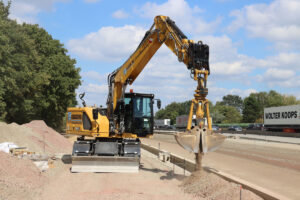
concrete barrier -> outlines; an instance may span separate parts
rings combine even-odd
[[[288,198],[261,187],[249,182],[239,178],[223,172],[207,167],[203,167],[204,170],[208,171],[217,175],[223,178],[228,181],[236,183],[242,185],[243,188],[253,192],[254,193],[266,200],[288,200]],[[177,155],[170,153],[170,162],[180,167],[190,172],[194,172],[196,168],[196,165],[194,161],[189,160]],[[160,152],[162,152],[161,150],[157,148],[150,145],[147,145],[142,143],[141,146],[143,149],[155,155],[159,156]]]

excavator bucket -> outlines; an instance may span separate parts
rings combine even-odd
[[[193,130],[182,132],[178,132],[175,136],[177,143],[185,149],[191,152],[196,153],[204,153],[211,152],[217,149],[222,144],[226,137],[222,135],[217,133],[213,133],[212,131],[208,130],[205,128],[200,128],[197,126],[192,129]]]
[[[139,157],[133,157],[101,156],[73,156],[72,159],[72,163],[71,172],[110,172],[131,173],[138,173],[139,169],[140,159]]]

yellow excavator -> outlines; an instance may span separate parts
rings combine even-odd
[[[67,115],[66,134],[78,135],[77,141],[74,142],[72,156],[72,172],[138,172],[141,154],[140,147],[140,138],[144,137],[148,138],[153,135],[154,119],[153,106],[156,102],[159,109],[161,105],[160,99],[155,99],[153,94],[147,94],[135,93],[131,91],[125,94],[126,86],[132,84],[158,49],[164,44],[176,55],[179,61],[184,63],[189,71],[193,80],[197,81],[197,85],[190,109],[188,124],[185,132],[179,132],[175,134],[176,141],[185,149],[199,155],[216,149],[224,140],[224,136],[212,132],[212,127],[209,112],[209,105],[206,97],[208,93],[207,84],[207,78],[210,73],[209,64],[209,47],[200,41],[196,42],[189,40],[171,19],[166,16],[155,16],[154,23],[144,36],[137,48],[124,64],[114,71],[108,76],[108,87],[107,108],[88,107],[83,99],[84,93],[80,97],[83,101],[83,107],[76,107],[68,108]],[[192,128],[192,118],[195,113],[200,124]],[[204,125],[204,118],[207,118],[207,126]]]

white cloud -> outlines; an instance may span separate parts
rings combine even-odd
[[[11,9],[10,11],[11,13],[9,17],[12,19],[16,19],[18,23],[24,23],[22,22],[31,23],[37,23],[37,16],[39,13],[44,11],[49,12],[54,10],[54,4],[58,2],[67,2],[70,0],[13,0],[11,5]],[[7,0],[4,0],[5,3],[7,3]]]
[[[233,95],[237,95],[243,98],[247,97],[248,96],[252,93],[258,92],[257,91],[257,90],[252,88],[246,89],[231,88],[231,89],[219,87],[213,86],[209,88],[209,90],[208,99],[213,102],[220,101],[222,100],[223,96],[225,96],[229,94]]]
[[[103,94],[105,93],[105,95],[108,91],[108,86],[103,84],[104,85],[93,84],[89,83],[89,84],[81,86],[83,87],[81,88],[88,92],[92,93]]]
[[[134,26],[130,25],[126,25],[122,27],[111,27],[113,26],[106,27],[102,27],[99,31],[90,33],[83,37],[84,38],[70,40],[67,45],[70,51],[75,54],[82,58],[95,60],[102,61],[118,61],[122,59],[126,59],[135,49],[138,45],[145,33],[145,29],[141,27]]]
[[[281,50],[286,49],[299,49],[300,39],[300,0],[275,0],[268,4],[255,4],[246,6],[242,9],[233,11],[231,14],[235,19],[229,27],[229,30],[233,31],[243,27],[249,32],[252,37],[260,37],[268,40],[275,44],[277,48]]]
[[[289,79],[295,76],[296,73],[294,71],[290,70],[282,69],[271,68],[267,70],[265,74],[265,77],[270,80],[274,80],[279,81]]]
[[[81,76],[86,79],[89,80],[94,80],[98,82],[104,82],[106,80],[107,76],[107,74],[101,74],[95,71],[87,71],[85,72],[81,72]]]
[[[212,74],[218,75],[221,76],[233,76],[237,75],[239,76],[242,74],[248,73],[250,70],[247,66],[243,66],[243,65],[242,61],[237,61],[233,62],[221,62],[213,63],[211,64],[211,68]],[[231,78],[233,77],[228,77]]]
[[[270,68],[270,67],[275,68],[284,68],[296,70],[300,70],[300,53],[294,52],[290,53],[280,53],[276,55],[269,56],[264,59],[256,59],[254,62],[255,65],[259,67]]]
[[[112,14],[113,17],[117,19],[122,19],[130,17],[129,16],[129,14],[122,10],[118,10],[113,13]]]
[[[187,31],[190,33],[213,33],[221,21],[221,17],[217,17],[214,21],[208,23],[201,18],[200,14],[204,12],[204,10],[201,10],[198,6],[190,7],[188,3],[184,0],[169,0],[164,3],[160,4],[148,2],[138,9],[138,13],[143,17],[154,19],[155,16],[160,15],[164,15],[168,16],[178,24],[178,25],[183,31]]]
[[[281,69],[275,68],[270,68],[266,70],[264,74],[260,75],[257,75],[257,80],[261,82],[262,83],[264,83],[270,87],[274,87],[277,86],[277,88],[299,88],[300,86],[300,78],[295,71],[282,68]]]

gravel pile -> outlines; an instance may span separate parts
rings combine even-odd
[[[37,120],[31,122],[27,124],[19,125],[15,123],[7,124],[3,122],[0,122],[0,143],[5,142],[12,142],[21,147],[27,147],[29,151],[33,151],[37,153],[47,154],[62,153],[70,153],[72,150],[72,144],[65,138],[60,134],[51,128],[47,126],[45,122],[41,120]]]
[[[184,191],[184,192],[192,194],[198,199],[201,200],[241,200],[239,199],[248,200],[262,200],[262,198],[256,195],[250,191],[245,189],[241,189],[240,185],[227,181],[214,174],[202,170],[201,172],[195,172],[190,176],[185,179],[181,185]]]

